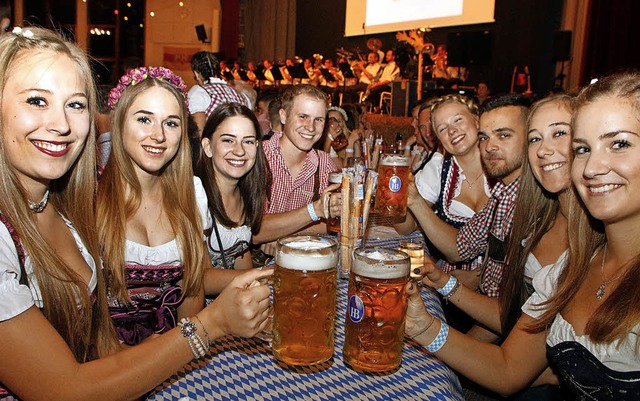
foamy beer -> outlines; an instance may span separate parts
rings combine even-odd
[[[334,352],[334,341],[336,298],[336,274],[338,255],[338,245],[334,240],[313,235],[297,235],[278,240],[274,276],[273,309],[274,307],[272,349],[276,359],[290,365],[311,365],[321,363],[331,358]]]
[[[406,215],[408,191],[407,190],[410,168],[410,162],[409,157],[399,154],[383,154],[379,163],[378,172],[378,181],[376,193],[375,208],[376,213],[384,216],[395,217],[403,217]]]
[[[375,247],[356,248],[350,275],[347,311],[345,319],[345,341],[343,351],[344,362],[357,369],[375,372],[387,371],[398,367],[401,362],[407,301],[405,289],[410,273],[410,259],[406,253],[392,249]]]

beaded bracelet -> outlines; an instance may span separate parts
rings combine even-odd
[[[198,334],[196,325],[187,318],[182,318],[178,325],[181,329],[181,334],[187,339],[190,348],[195,358],[199,358],[206,355],[206,350],[204,341]]]
[[[313,203],[309,203],[307,206],[307,209],[311,219],[315,222],[315,221],[319,221],[320,219],[317,215],[314,209]]]
[[[438,351],[443,347],[446,342],[448,335],[449,331],[449,327],[446,323],[441,321],[441,327],[437,335],[434,339],[430,344],[425,347],[429,352],[434,353]]]
[[[443,299],[444,299],[447,301],[449,301],[454,294],[458,291],[462,284],[460,281],[456,280],[456,282],[453,288],[445,295],[443,295]]]
[[[447,297],[449,294],[453,289],[458,281],[456,277],[452,275],[451,275],[445,286],[439,289],[436,291],[444,297]]]

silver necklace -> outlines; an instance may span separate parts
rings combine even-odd
[[[602,281],[600,285],[597,289],[595,295],[598,300],[602,300],[606,293],[606,286],[611,283],[619,279],[623,275],[621,274],[614,278],[610,280],[605,280],[604,273],[604,264],[606,256],[607,248],[607,244],[605,244],[601,265],[601,281]]]
[[[474,184],[483,174],[482,171],[473,181],[469,181],[466,177],[466,175],[465,174],[465,178],[466,179],[462,180],[466,182],[469,189],[473,189],[472,188]]]
[[[44,195],[40,202],[36,203],[35,203],[30,200],[28,200],[28,205],[31,210],[36,213],[41,213],[45,208],[48,202],[49,192],[49,190],[47,190]]]

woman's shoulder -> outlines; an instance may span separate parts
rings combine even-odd
[[[200,178],[194,175],[193,179],[195,195],[197,206],[201,216],[204,230],[211,228],[212,224],[212,220],[211,215],[208,208],[208,200],[207,195]]]

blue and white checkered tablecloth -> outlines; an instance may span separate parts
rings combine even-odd
[[[344,365],[342,358],[342,348],[344,344],[344,322],[346,311],[348,281],[338,279],[338,290],[334,357],[325,363],[310,367],[289,367],[278,364],[273,358],[269,344],[259,339],[247,339],[235,337],[225,337],[217,340],[206,357],[192,362],[157,388],[148,400],[305,400],[463,400],[462,390],[456,374],[444,364],[415,343],[406,340],[403,350],[402,365],[396,370],[382,374],[374,374],[355,371]],[[430,312],[439,318],[443,318],[440,302],[435,293],[423,287],[422,296]],[[367,245],[396,247],[401,237],[368,240]]]

